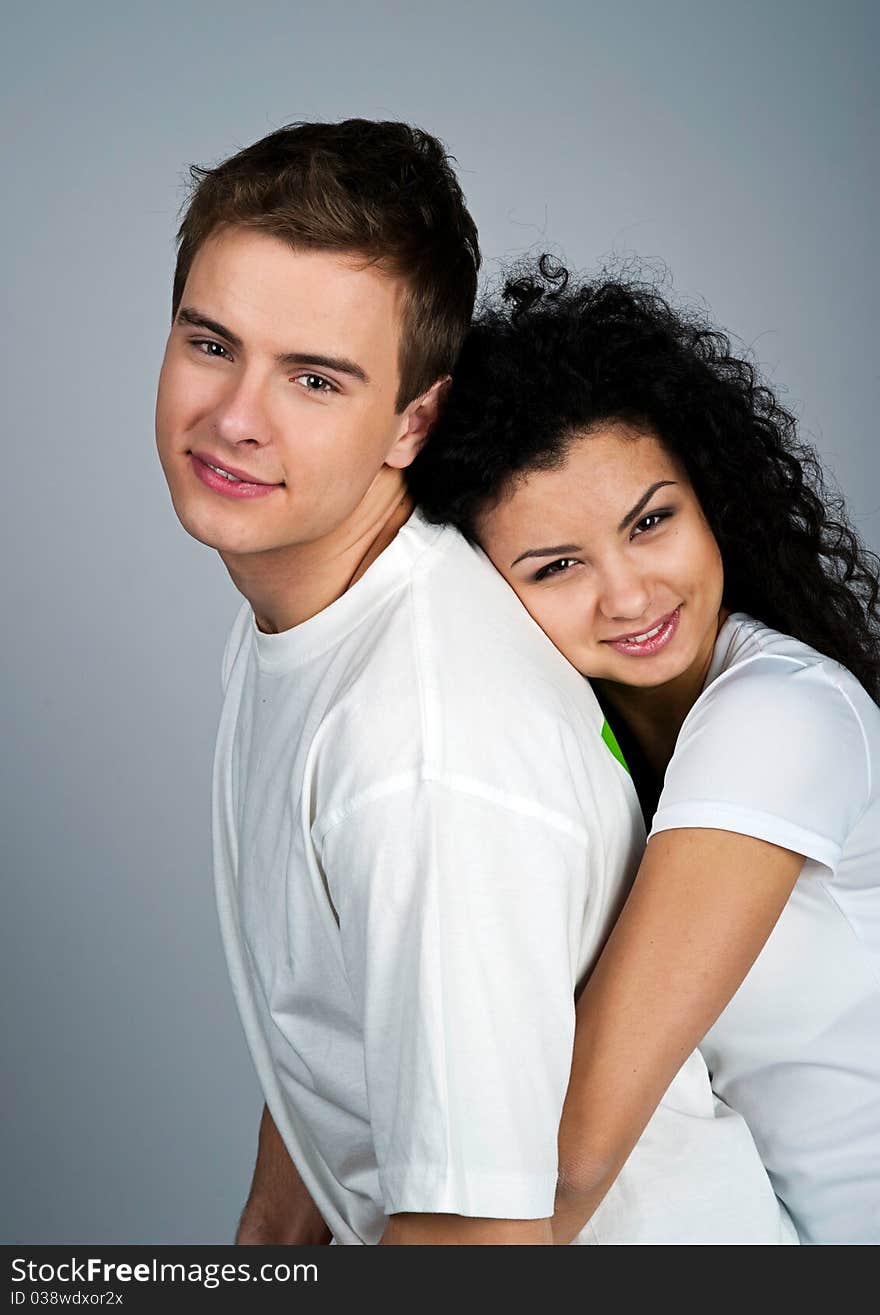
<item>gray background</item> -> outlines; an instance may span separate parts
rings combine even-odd
[[[176,525],[153,449],[154,388],[168,325],[174,230],[188,163],[210,163],[293,118],[408,118],[441,136],[455,155],[489,263],[550,243],[580,267],[629,253],[668,264],[678,295],[702,301],[753,350],[835,472],[865,539],[880,548],[880,463],[873,431],[876,390],[877,6],[852,1],[588,2],[301,3],[32,3],[3,18],[4,198],[0,213],[6,288],[2,356],[8,429],[4,446],[3,825],[7,905],[2,924],[5,1095],[2,1242],[204,1242],[230,1240],[249,1180],[260,1100],[227,982],[213,908],[209,840],[209,785],[222,645],[238,599],[219,561]]]

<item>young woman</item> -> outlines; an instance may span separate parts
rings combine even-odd
[[[507,283],[504,304],[479,318],[463,353],[445,420],[412,469],[412,489],[429,519],[451,521],[482,547],[547,635],[594,686],[631,771],[651,828],[645,856],[623,912],[579,1000],[572,1075],[560,1132],[560,1188],[555,1229],[559,1242],[572,1239],[607,1191],[677,1069],[699,1042],[719,1096],[746,1116],[775,1186],[805,1242],[880,1242],[880,755],[878,566],[825,493],[816,457],[796,442],[794,422],[720,332],[675,311],[652,289],[613,282],[576,287],[544,257],[533,274]]]

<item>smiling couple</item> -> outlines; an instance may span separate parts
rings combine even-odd
[[[217,550],[244,600],[227,645],[213,786],[217,906],[234,992],[265,1099],[254,1180],[237,1235],[241,1243],[755,1243],[878,1241],[880,726],[876,564],[824,497],[812,456],[797,445],[792,421],[723,337],[635,283],[580,283],[546,260],[517,271],[471,325],[480,259],[476,231],[441,143],[406,124],[354,121],[287,126],[210,170],[199,170],[180,230],[171,327],[158,390],[157,443],[176,512],[188,533]]]

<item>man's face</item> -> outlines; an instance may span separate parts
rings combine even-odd
[[[292,250],[276,238],[242,228],[229,228],[210,237],[196,253],[167,344],[159,382],[156,421],[158,451],[177,515],[190,535],[227,555],[251,554],[315,543],[330,535],[352,517],[385,466],[405,466],[414,455],[408,435],[411,408],[397,414],[401,284],[354,255]]]

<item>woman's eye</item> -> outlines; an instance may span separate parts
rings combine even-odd
[[[191,343],[202,354],[208,356],[219,356],[226,359],[231,359],[228,350],[221,344],[214,340],[196,340],[192,339]],[[216,352],[210,349],[217,349]]]
[[[642,518],[635,526],[633,530],[633,534],[640,534],[655,528],[666,519],[669,513],[661,512],[656,513],[652,513]]]
[[[539,582],[547,578],[563,573],[569,569],[572,565],[576,565],[576,559],[567,558],[563,558],[548,564],[537,571],[534,577],[535,581]]]
[[[307,391],[322,393],[336,392],[335,386],[322,376],[315,374],[309,373],[298,376],[296,381]]]

